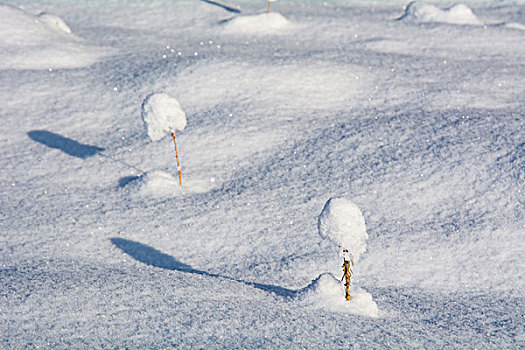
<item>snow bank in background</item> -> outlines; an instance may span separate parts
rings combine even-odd
[[[91,65],[108,52],[99,48],[89,46],[81,39],[73,35],[68,25],[60,18],[51,14],[43,13],[39,16],[32,15],[20,9],[0,2],[0,69],[38,69],[61,68],[76,68]]]
[[[484,23],[475,16],[470,8],[462,4],[456,4],[447,9],[442,10],[433,5],[418,3],[420,2],[412,2],[406,7],[405,14],[400,19],[422,23],[430,22],[466,25],[481,25]]]
[[[153,141],[157,141],[170,134],[171,131],[178,130],[184,130],[187,124],[185,112],[181,108],[180,103],[173,97],[164,93],[159,93],[148,96],[144,101],[142,107],[142,117],[147,127],[148,135]]]
[[[342,283],[335,278],[332,274],[326,273],[320,276],[309,286],[302,292],[299,297],[302,302],[310,306],[327,310],[331,312],[339,312],[357,314],[377,318],[379,315],[379,310],[377,305],[370,294],[364,290],[358,287],[351,287],[350,291],[352,296],[350,300],[346,301],[344,296],[345,292]]]
[[[60,17],[47,13],[42,13],[38,15],[38,16],[42,22],[46,23],[49,27],[56,30],[67,34],[71,34],[72,32],[70,28]]]
[[[279,13],[269,13],[268,15],[264,14],[249,16],[242,16],[236,17],[226,23],[223,31],[230,34],[277,34],[282,33],[291,28],[291,23]]]
[[[349,200],[342,198],[331,198],[326,203],[318,219],[318,225],[319,233],[323,239],[327,238],[340,246],[341,248],[348,249],[349,253],[352,254],[354,261],[357,261],[361,255],[366,249],[366,241],[368,237],[364,218],[358,206]]]
[[[187,180],[183,178],[183,186],[181,187],[177,176],[173,176],[168,172],[160,170],[153,170],[142,175],[134,180],[127,183],[124,187],[132,196],[145,197],[154,197],[158,198],[169,197],[194,193],[202,193],[206,192],[210,189],[210,185],[206,181],[194,180],[193,179]]]
[[[525,25],[519,24],[521,23],[512,22],[510,23],[506,23],[505,22],[504,27],[511,29],[524,30],[525,32]]]

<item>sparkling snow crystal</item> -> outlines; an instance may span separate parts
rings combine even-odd
[[[352,255],[356,262],[362,253],[366,250],[366,241],[368,237],[366,231],[365,220],[358,206],[349,200],[342,198],[331,198],[326,203],[319,217],[318,222],[319,233],[322,238],[327,238],[339,245],[340,247],[348,250]]]
[[[173,97],[165,93],[156,93],[147,97],[143,103],[142,110],[142,116],[148,131],[148,135],[153,141],[157,141],[170,134],[171,130],[184,130],[187,124],[185,112],[181,108],[180,103]]]

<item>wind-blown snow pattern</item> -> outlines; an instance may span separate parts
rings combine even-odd
[[[72,34],[71,30],[64,20],[55,15],[44,12],[37,16],[11,5],[0,2],[0,69],[43,69],[74,68],[88,66],[94,63],[101,57],[111,53],[111,49],[98,47]]]
[[[515,1],[464,2],[483,26],[398,20],[406,3],[358,1],[276,1],[270,7],[290,24],[285,30],[245,32],[227,30],[235,18],[264,15],[267,3],[259,1],[124,1],[6,0],[0,5],[0,280],[0,348],[221,348],[322,349],[359,348],[524,348],[524,323],[525,145],[525,32],[503,23],[525,24],[525,5]],[[346,302],[342,291],[329,287],[339,284],[342,272],[338,245],[318,236],[318,216],[328,198],[351,198],[366,219],[366,250],[355,265],[351,289],[354,301]],[[144,99],[157,91],[177,98],[188,119],[188,127],[176,136],[183,168],[180,188],[171,138],[153,142],[145,130],[141,109]],[[37,16],[43,12],[59,17],[72,31],[52,25]],[[433,3],[439,10],[451,4]]]

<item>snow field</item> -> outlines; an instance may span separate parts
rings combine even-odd
[[[2,20],[0,26],[0,53],[2,57],[0,64],[1,69],[44,69],[73,68],[89,66],[105,55],[109,53],[109,49],[90,45],[71,33],[71,29],[60,17],[47,13],[41,13],[38,17],[13,6],[0,2],[0,16]]]
[[[114,56],[101,56],[80,68],[51,70],[28,59],[36,52],[26,46],[21,57],[12,49],[0,51],[1,62],[21,61],[27,69],[1,69],[0,93],[2,104],[0,175],[0,282],[7,287],[0,296],[2,347],[261,348],[437,348],[510,348],[523,346],[523,267],[519,257],[523,248],[523,58],[523,31],[497,26],[432,25],[396,20],[403,4],[280,2],[272,7],[292,23],[292,30],[269,34],[226,34],[223,29],[235,18],[263,12],[265,4],[243,3],[240,15],[201,1],[84,3],[18,1],[24,4],[24,14],[55,13],[68,22],[73,32],[94,47],[112,47]],[[330,197],[352,198],[366,219],[367,247],[356,266],[355,299],[339,306],[341,260],[338,246],[319,237],[317,226],[319,211]],[[188,191],[168,193],[177,177],[171,138],[152,143],[141,118],[141,102],[155,90],[177,97],[191,124],[177,136]],[[522,4],[468,4],[482,22],[524,23]],[[46,37],[58,46],[65,34],[45,29]]]

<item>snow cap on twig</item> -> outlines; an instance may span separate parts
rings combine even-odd
[[[157,141],[168,135],[173,131],[177,130],[182,131],[187,125],[186,115],[177,99],[165,93],[156,93],[148,96],[144,101],[142,107],[142,117],[147,127],[148,136],[154,141]]]
[[[326,203],[318,219],[318,227],[320,236],[324,239],[326,238],[334,242],[343,249],[347,249],[356,262],[366,249],[366,241],[368,237],[364,218],[361,211],[358,206],[349,200],[342,198],[331,198]]]

